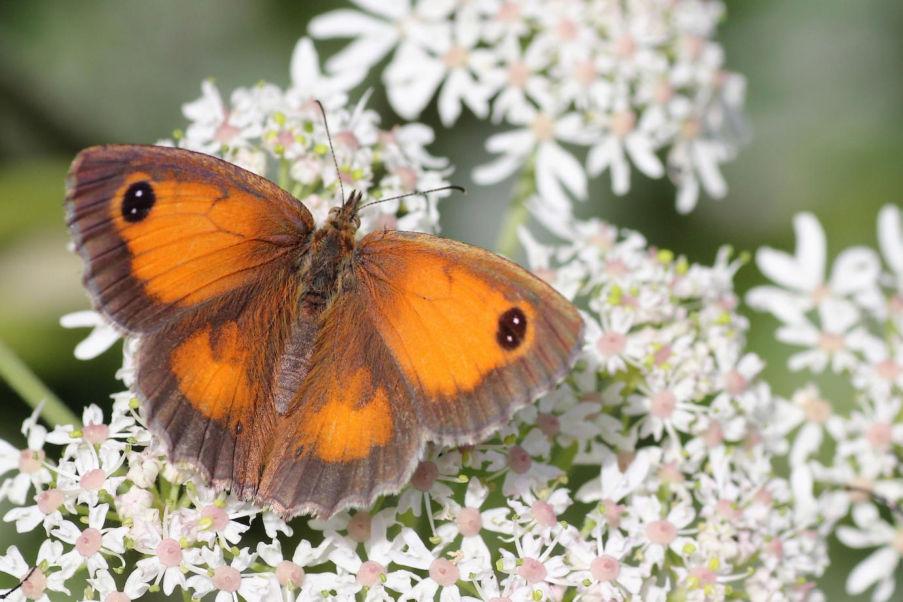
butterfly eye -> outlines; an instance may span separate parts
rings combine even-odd
[[[513,307],[504,312],[499,318],[496,339],[500,346],[508,350],[512,350],[518,347],[523,340],[526,333],[527,325],[527,320],[525,315],[521,309],[517,307]]]
[[[123,196],[122,205],[121,209],[123,218],[128,222],[132,223],[139,222],[146,218],[155,202],[155,194],[150,184],[145,181],[140,181],[133,184],[128,188]]]

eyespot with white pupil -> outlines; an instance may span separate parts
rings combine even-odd
[[[155,203],[155,194],[150,184],[145,181],[134,182],[123,195],[121,211],[124,220],[130,223],[134,223],[139,222],[146,218]]]
[[[512,307],[506,311],[499,317],[496,338],[499,345],[506,350],[513,350],[520,346],[525,337],[527,329],[527,320],[525,315],[521,309],[517,307]]]

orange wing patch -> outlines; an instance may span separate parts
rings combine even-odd
[[[393,423],[390,403],[383,387],[372,387],[370,371],[362,368],[344,378],[342,383],[333,383],[328,398],[322,406],[305,414],[305,420],[301,423],[298,434],[300,445],[310,449],[320,459],[327,462],[346,462],[363,459],[371,453],[371,448],[386,445],[392,437]]]
[[[238,323],[231,321],[220,326],[214,331],[211,326],[197,332],[173,350],[170,359],[171,366],[181,392],[196,410],[208,418],[236,427],[245,412],[238,412],[238,408],[248,408],[254,399],[252,383],[248,377],[248,352],[242,347]]]
[[[224,192],[223,188],[212,184],[174,179],[153,181],[147,173],[137,172],[126,178],[114,195],[109,207],[109,214],[119,234],[127,245],[130,253],[133,277],[144,283],[146,293],[158,302],[190,306],[235,289],[250,279],[250,272],[273,260],[273,248],[261,234],[267,230],[260,225],[273,220],[272,207],[239,190]],[[121,201],[131,186],[140,182],[149,182],[158,201],[150,210],[146,218],[131,223],[124,218]]]
[[[374,322],[410,383],[417,383],[430,399],[473,391],[481,384],[488,373],[509,364],[530,351],[534,341],[534,324],[536,316],[534,307],[523,299],[509,298],[485,280],[437,255],[424,253],[407,259],[403,264],[388,264],[384,266],[394,294],[373,297],[379,303],[378,312],[381,319]],[[523,339],[514,348],[507,348],[498,342],[500,316],[515,308],[523,312],[527,326]]]

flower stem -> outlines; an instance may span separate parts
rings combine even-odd
[[[6,344],[0,341],[0,375],[9,385],[33,409],[43,402],[41,417],[50,427],[65,424],[77,425],[81,423],[75,414],[53,393],[45,385]]]
[[[520,226],[527,222],[529,218],[529,211],[527,205],[527,200],[535,191],[535,163],[532,157],[525,165],[520,174],[516,183],[513,196],[508,206],[497,238],[496,247],[497,252],[511,259],[517,252],[519,248],[517,233]]]

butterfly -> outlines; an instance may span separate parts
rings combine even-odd
[[[351,192],[318,229],[305,205],[270,181],[212,156],[175,148],[133,145],[109,145],[86,148],[74,159],[67,181],[66,208],[68,228],[85,265],[84,282],[96,309],[121,331],[138,337],[134,388],[151,430],[165,442],[171,460],[194,467],[212,484],[288,517],[303,513],[328,516],[343,508],[368,506],[380,495],[398,492],[410,479],[429,441],[449,446],[475,444],[505,424],[516,410],[550,389],[572,366],[582,340],[583,322],[577,309],[548,285],[514,263],[485,250],[429,234],[385,230],[358,238],[360,193]]]

